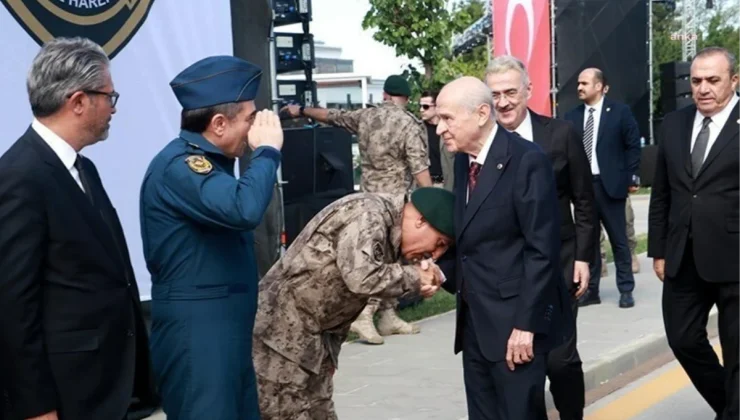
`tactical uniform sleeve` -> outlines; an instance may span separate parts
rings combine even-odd
[[[407,165],[410,169],[412,174],[416,174],[429,168],[430,164],[427,134],[423,127],[418,124],[413,123],[408,125],[408,135],[406,139],[405,148]]]
[[[388,229],[382,217],[372,213],[366,212],[360,217],[348,224],[340,233],[337,239],[337,265],[347,287],[354,293],[358,295],[392,298],[402,296],[410,292],[419,292],[419,274],[413,266],[403,266],[399,262],[391,263],[386,263],[386,254]]]
[[[330,109],[328,112],[328,116],[327,123],[334,126],[341,127],[355,134],[358,132],[360,123],[365,111],[364,109],[360,109],[352,111]]]
[[[165,171],[164,181],[160,186],[160,192],[163,199],[186,216],[200,223],[237,230],[252,230],[259,224],[271,199],[276,178],[276,173],[280,158],[280,152],[270,147],[258,147],[251,156],[249,167],[238,180],[230,174],[213,169],[207,174],[197,173],[189,167],[184,157],[179,158],[171,163]]]

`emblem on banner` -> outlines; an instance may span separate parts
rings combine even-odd
[[[111,60],[132,39],[145,20],[154,0],[0,0],[26,32],[40,45],[55,37],[69,37],[80,36],[88,38],[101,45]]]

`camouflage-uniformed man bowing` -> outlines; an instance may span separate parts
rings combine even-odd
[[[358,135],[362,174],[361,179],[361,191],[373,193],[406,194],[411,190],[415,180],[419,187],[433,186],[429,168],[430,164],[426,131],[422,121],[405,109],[411,92],[407,81],[402,76],[392,75],[386,79],[384,86],[383,103],[376,107],[347,111],[343,110],[301,107],[297,105],[290,105],[285,108],[292,117],[305,116],[320,122],[343,128]],[[397,300],[383,300],[373,298],[353,325],[352,330],[368,343],[380,344],[384,342],[382,335],[419,333],[419,327],[405,322],[398,317],[395,311]],[[373,322],[373,315],[379,311],[379,321],[377,331]]]
[[[253,336],[253,355],[259,392],[260,409],[263,420],[292,419],[336,419],[332,398],[332,375],[337,366],[340,349],[348,334],[352,322],[360,313],[370,297],[396,298],[412,293],[420,293],[428,298],[435,293],[441,280],[433,269],[425,270],[420,266],[400,264],[401,257],[409,261],[418,261],[427,257],[438,258],[447,250],[454,236],[453,221],[454,195],[446,190],[431,187],[417,189],[407,201],[407,195],[394,195],[359,193],[342,198],[324,209],[310,221],[283,257],[260,282],[258,311]]]

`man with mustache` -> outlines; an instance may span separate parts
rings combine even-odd
[[[257,392],[251,354],[251,336],[257,304],[258,273],[255,259],[253,231],[260,222],[271,198],[283,142],[283,134],[278,117],[271,111],[257,111],[254,102],[262,75],[261,69],[246,61],[230,56],[216,56],[200,60],[178,74],[170,84],[182,108],[181,131],[152,161],[146,173],[141,190],[141,229],[145,258],[152,281],[152,359],[165,413],[169,419],[186,420],[204,419],[237,420],[259,418]],[[235,159],[243,155],[247,147],[253,149],[247,170],[238,178],[234,177]]]
[[[692,60],[690,78],[694,105],[669,113],[663,120],[658,138],[658,151],[649,212],[648,256],[654,258],[654,272],[663,283],[662,306],[665,329],[670,348],[698,391],[722,420],[737,419],[740,415],[738,400],[739,386],[738,372],[739,266],[739,231],[740,183],[738,177],[740,162],[739,98],[735,92],[739,82],[736,57],[724,48],[710,47],[699,52]],[[710,311],[715,305],[719,311],[718,324],[723,363],[719,361],[707,338],[707,324]]]
[[[554,349],[548,354],[547,373],[550,379],[550,390],[562,420],[582,420],[585,401],[585,387],[581,360],[576,347],[577,339],[575,320],[578,312],[577,300],[587,289],[589,281],[589,265],[594,255],[596,228],[594,223],[593,192],[590,167],[579,136],[569,122],[549,118],[537,114],[528,108],[527,104],[532,92],[532,86],[524,64],[513,56],[496,56],[489,65],[485,78],[487,86],[492,90],[498,125],[526,140],[534,142],[544,149],[552,161],[561,216],[560,233],[561,246],[560,257],[565,285],[571,297],[570,308],[573,313],[571,328],[572,332],[564,344]],[[575,215],[575,223],[571,210],[572,203]]]
[[[640,183],[638,173],[640,158],[640,137],[637,123],[627,105],[612,100],[604,96],[605,77],[602,71],[596,68],[588,68],[581,72],[578,79],[578,96],[584,103],[566,114],[564,119],[573,122],[578,133],[583,139],[584,148],[591,167],[596,213],[595,226],[604,225],[612,247],[617,274],[616,279],[620,294],[619,307],[624,308],[634,307],[635,302],[632,294],[635,285],[627,234],[625,209],[628,194],[638,190]],[[597,243],[591,268],[589,289],[580,299],[579,305],[583,306],[602,303],[599,296],[599,287],[601,272],[601,261]]]

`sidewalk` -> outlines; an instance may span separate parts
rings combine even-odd
[[[422,329],[419,335],[387,337],[385,345],[374,346],[358,343],[345,345],[340,356],[340,366],[335,379],[334,399],[340,420],[461,420],[466,418],[466,407],[460,355],[453,355],[454,312],[420,322]],[[601,280],[601,304],[580,308],[578,319],[578,347],[583,363],[587,391],[592,389],[669,350],[664,334],[660,301],[662,285],[652,272],[651,261],[644,254],[640,258],[642,271],[635,275],[636,287],[633,293],[637,304],[631,309],[622,309],[617,306],[619,294],[616,288],[613,263],[609,265],[609,275]],[[710,320],[710,327],[716,326],[716,311]]]

